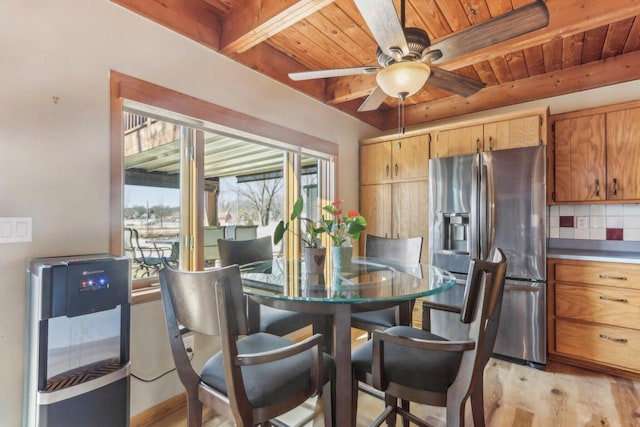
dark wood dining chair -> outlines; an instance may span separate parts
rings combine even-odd
[[[365,235],[365,256],[406,262],[408,264],[416,264],[420,262],[423,242],[422,237],[396,239],[388,238],[372,235]],[[389,308],[373,311],[352,313],[351,318],[351,323],[352,327],[366,331],[370,334],[373,330],[382,330],[399,324],[398,318],[399,318],[397,306]]]
[[[254,330],[282,336],[318,322],[324,321],[320,317],[303,313],[279,309],[257,304],[249,300],[249,317],[250,327]],[[218,239],[218,245],[221,267],[235,264],[242,265],[254,262],[274,259],[270,236],[247,240],[236,240]],[[315,327],[314,330],[322,330]]]
[[[322,353],[322,336],[318,334],[298,343],[275,335],[264,333],[249,334],[239,268],[235,265],[219,269],[193,272],[175,270],[165,264],[159,273],[162,299],[172,352],[180,380],[187,391],[188,427],[202,426],[202,404],[233,421],[239,426],[270,425],[270,420],[296,407],[312,396],[322,394],[324,398],[324,426],[329,427],[333,424],[335,366],[332,357]],[[182,339],[183,331],[221,337],[221,350],[209,359],[198,374],[192,367]]]
[[[372,425],[378,426],[386,420],[389,425],[395,425],[396,414],[400,414],[404,419],[422,426],[427,424],[405,409],[397,406],[398,399],[429,405],[446,407],[446,422],[448,427],[464,427],[465,405],[470,396],[474,427],[484,427],[483,375],[484,369],[493,351],[500,317],[507,261],[502,249],[495,249],[490,261],[474,260],[470,264],[460,318],[461,322],[469,325],[469,337],[464,340],[449,340],[425,330],[403,326],[392,327],[383,332],[374,330],[372,339],[352,353],[352,363],[354,378],[352,390],[353,414],[357,409],[358,381],[363,381],[384,392],[386,408]]]

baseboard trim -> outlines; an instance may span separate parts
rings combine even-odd
[[[186,408],[186,393],[178,395],[148,409],[130,418],[130,427],[147,427],[152,426],[160,420],[173,413]]]

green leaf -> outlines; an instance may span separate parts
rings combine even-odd
[[[273,240],[273,244],[278,244],[283,238],[285,231],[289,227],[285,225],[284,221],[280,221],[277,225],[274,231]]]
[[[301,215],[303,208],[303,200],[302,196],[299,196],[299,197],[294,204],[290,219],[292,221]]]

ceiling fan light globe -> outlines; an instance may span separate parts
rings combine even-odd
[[[399,98],[413,95],[423,87],[431,73],[429,66],[421,62],[407,61],[392,64],[379,71],[376,77],[376,80],[381,89],[389,96]]]

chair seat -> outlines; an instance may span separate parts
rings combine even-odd
[[[352,321],[355,320],[361,322],[380,326],[386,328],[392,327],[396,325],[396,311],[394,307],[385,309],[373,311],[352,313],[351,316]]]
[[[416,349],[386,343],[384,347],[384,358],[386,378],[392,382],[418,389],[437,392],[445,392],[455,379],[461,362],[462,352],[429,351]],[[355,370],[362,373],[371,373],[372,357],[372,341],[370,340],[354,351],[352,355],[352,364]],[[426,331],[406,326],[396,326],[385,330],[388,334],[405,337],[429,340],[447,341],[446,339]]]
[[[284,310],[262,305],[260,308],[260,332],[264,332],[276,335],[284,335],[305,327],[311,324],[313,320],[312,316],[306,313],[303,313]]]
[[[242,375],[248,399],[254,407],[263,407],[275,403],[304,390],[309,386],[309,362],[310,352],[308,351],[286,359],[259,365],[241,367]],[[265,333],[258,333],[244,337],[237,342],[239,354],[258,353],[285,347],[294,343],[293,341],[277,336]],[[203,367],[201,374],[202,381],[207,385],[227,395],[227,388],[224,374],[223,355],[219,352],[209,359]],[[331,356],[323,354],[323,373],[324,383],[328,382],[334,373],[334,362]]]

